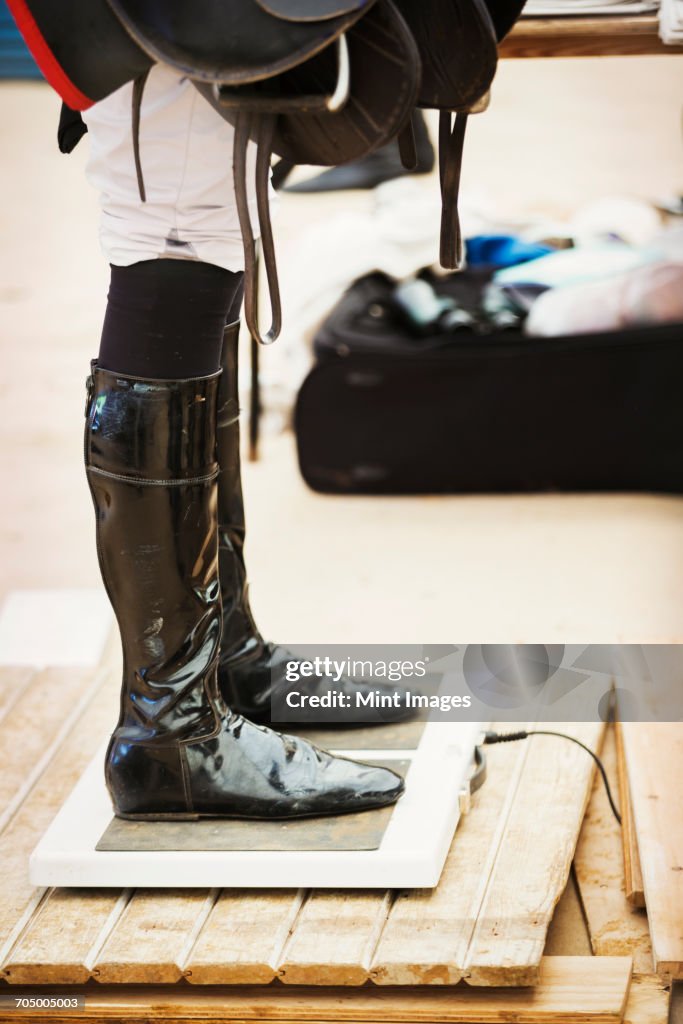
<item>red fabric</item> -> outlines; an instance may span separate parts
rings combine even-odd
[[[85,110],[95,102],[79,90],[67,75],[52,53],[27,5],[26,0],[8,0],[8,6],[25,41],[37,63],[47,80],[71,109],[78,110]]]

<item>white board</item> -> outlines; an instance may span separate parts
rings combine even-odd
[[[428,722],[416,749],[335,751],[360,760],[410,760],[405,792],[394,809],[378,850],[254,851],[98,851],[95,847],[112,819],[112,807],[103,779],[104,747],[90,764],[32,854],[29,867],[31,883],[38,886],[85,887],[133,887],[330,888],[428,888],[437,885],[460,814],[460,794],[467,789],[467,781],[471,773],[474,748],[484,726],[480,723]]]

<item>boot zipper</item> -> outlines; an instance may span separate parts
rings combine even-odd
[[[84,413],[84,417],[87,419],[92,397],[94,385],[93,376],[91,372],[87,377],[85,382],[86,396]],[[88,464],[88,428],[86,423],[86,427],[84,431],[83,452],[84,463],[87,470]]]
[[[86,397],[84,413],[84,416],[87,417],[93,391],[94,384],[93,375],[89,374],[85,381]]]

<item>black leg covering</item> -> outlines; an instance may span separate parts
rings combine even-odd
[[[157,379],[177,379],[209,375],[219,369],[224,325],[237,318],[242,299],[242,273],[233,273],[208,263],[171,259],[153,259],[125,267],[111,266],[111,280],[98,361],[99,367],[118,373]]]

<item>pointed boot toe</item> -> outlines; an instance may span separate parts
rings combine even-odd
[[[346,765],[353,765],[353,786],[349,785],[348,768],[342,768],[341,773],[346,772],[347,778],[340,778],[340,787],[339,804],[348,812],[359,811],[386,806],[395,803],[405,791],[405,784],[402,777],[390,769],[358,762],[348,761]],[[337,770],[343,765],[346,759],[334,758]]]

